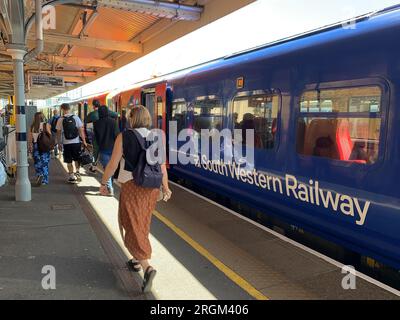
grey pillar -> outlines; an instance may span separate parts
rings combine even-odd
[[[25,110],[25,93],[24,70],[24,55],[26,54],[26,50],[22,49],[7,49],[8,53],[12,55],[14,68],[14,90],[15,98],[14,105],[16,109],[16,132],[17,154],[17,177],[15,191],[16,201],[26,202],[31,201],[31,184],[30,184],[28,168],[29,166],[28,162],[27,143],[26,119]]]

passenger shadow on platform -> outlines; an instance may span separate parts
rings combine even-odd
[[[248,300],[253,298],[226,276],[209,261],[202,256],[184,241],[174,232],[155,217],[152,218],[151,235],[161,243],[179,263],[183,265],[188,272],[207,290],[217,299],[234,300],[238,299],[243,300]],[[98,187],[79,187],[75,190],[82,195],[96,195],[100,196]],[[123,252],[119,245],[108,231],[107,232],[116,250]],[[119,199],[119,188],[117,184],[114,184],[114,198]],[[135,280],[140,284],[143,278],[138,274],[133,274]],[[145,296],[149,299],[155,299],[151,293]],[[101,175],[95,177],[100,183]],[[182,298],[185,299],[185,293],[182,292]],[[176,276],[171,274],[171,279]]]

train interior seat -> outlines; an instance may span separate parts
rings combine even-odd
[[[337,134],[337,143],[340,159],[340,160],[358,163],[367,164],[367,157],[365,152],[360,151],[364,146],[365,144],[361,142],[354,143],[350,135],[350,124],[347,119],[339,120],[336,136]],[[363,152],[365,155],[362,156]]]
[[[336,135],[337,127],[337,119],[313,119],[310,123],[306,129],[304,143],[303,155],[312,155],[325,157],[333,159],[339,159],[339,153],[337,149]]]
[[[350,136],[349,125],[348,119],[347,121],[343,119],[338,121],[338,125],[336,133],[336,138],[339,155],[339,159],[341,160],[348,161],[352,152],[354,145],[352,140]]]
[[[367,159],[360,159],[358,155],[357,157],[354,149],[359,147],[359,144],[353,142],[350,133],[350,125],[348,119],[313,119],[308,126],[299,122],[298,130],[302,130],[303,126],[305,126],[303,153],[305,155],[311,155],[333,159],[364,164],[367,163]]]

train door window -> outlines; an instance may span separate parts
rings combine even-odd
[[[221,100],[214,96],[208,96],[206,97],[199,97],[194,101],[193,108],[193,129],[200,133],[202,129],[215,129],[222,130],[222,125],[223,105]]]
[[[145,99],[145,104],[147,109],[149,110],[153,124],[154,126],[155,112],[155,94],[146,94]]]
[[[178,100],[174,100],[172,106],[172,110],[171,121],[175,121],[177,125],[177,131],[178,133],[182,130],[186,128],[187,109],[187,105],[185,99],[176,99]]]
[[[321,157],[362,164],[371,164],[376,162],[378,158],[380,135],[382,119],[381,111],[382,89],[377,86],[365,86],[359,87],[307,91],[302,95],[300,103],[300,113],[297,126],[297,152],[302,155]]]
[[[157,99],[157,128],[162,129],[163,111],[163,100],[161,96],[158,96]]]
[[[242,134],[243,144],[249,143],[246,139],[246,130],[254,130],[254,147],[260,149],[274,149],[277,131],[277,123],[280,99],[278,95],[258,94],[259,95],[254,95],[239,97],[235,98],[233,102],[233,119],[234,129],[242,129]]]

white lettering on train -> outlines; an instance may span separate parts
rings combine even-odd
[[[175,134],[175,141],[171,134],[169,140],[169,164],[179,163],[183,165],[193,164],[197,168],[230,178],[246,184],[252,185],[267,191],[275,193],[336,212],[353,219],[357,225],[364,227],[371,203],[365,200],[363,205],[358,198],[321,188],[319,181],[310,180],[305,184],[296,177],[288,174],[284,176],[261,172],[254,168],[254,143],[250,142],[254,140],[254,134],[251,129],[247,134],[246,156],[241,155],[243,150],[241,131],[235,130],[233,136],[227,128],[220,133],[216,130],[202,130],[201,138],[191,129],[182,130],[178,136],[178,141],[185,143],[178,149],[176,138],[177,129],[174,121],[170,126],[170,132]],[[164,147],[165,133],[158,129],[153,129],[151,134],[146,138],[154,143],[147,153],[147,160],[151,163],[164,163],[166,159],[166,151]],[[211,155],[211,161],[205,152],[210,150],[210,139],[212,140]],[[219,143],[224,140],[223,146]],[[224,156],[221,161],[221,152]],[[199,153],[203,154],[200,159]]]
[[[255,169],[250,170],[241,167],[235,163],[225,163],[221,161],[210,161],[204,155],[202,159],[196,158],[195,167],[224,176],[229,177],[243,183],[254,185],[262,189],[283,195],[307,203],[343,214],[344,216],[353,218],[358,226],[362,226],[365,224],[370,206],[370,201],[366,201],[362,204],[358,198],[328,190],[322,189],[319,181],[309,180],[308,183],[302,183],[295,176],[287,174],[283,177],[278,176],[264,172],[260,172]]]

